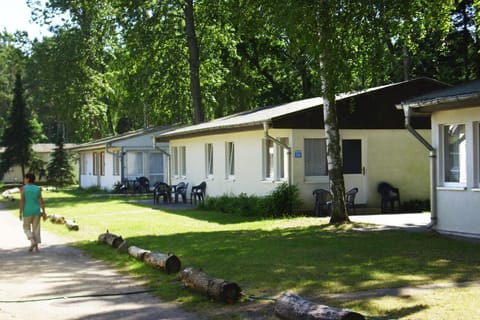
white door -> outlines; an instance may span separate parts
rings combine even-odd
[[[356,196],[355,201],[356,204],[363,204],[367,202],[367,189],[366,185],[367,179],[365,170],[366,164],[366,145],[365,140],[359,139],[342,139],[342,153],[345,185],[346,191],[350,190],[352,188],[357,187],[359,191]]]

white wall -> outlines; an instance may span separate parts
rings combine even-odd
[[[277,187],[280,182],[263,181],[263,156],[262,141],[264,137],[263,130],[259,130],[184,139],[177,139],[170,141],[170,147],[186,146],[186,177],[172,177],[172,185],[182,181],[195,185],[203,181],[207,181],[207,196],[218,196],[227,194],[267,195]],[[427,150],[405,130],[344,130],[340,133],[344,139],[361,138],[366,142],[366,190],[362,190],[366,195],[366,205],[374,207],[378,207],[380,203],[380,198],[376,190],[378,182],[387,181],[400,188],[402,200],[415,199],[425,200],[429,198],[429,155]],[[325,138],[324,130],[282,130],[270,129],[269,134],[273,137],[288,137],[293,144],[291,159],[293,176],[291,181],[299,187],[301,196],[306,210],[313,209],[313,201],[312,190],[319,188],[329,188],[327,177],[315,182],[306,182],[304,175],[304,157],[295,158],[295,151],[300,151],[304,156],[304,138]],[[225,143],[232,140],[235,144],[235,179],[225,179]],[[205,172],[205,143],[212,143],[214,150],[214,177],[207,178]],[[429,130],[423,130],[422,134],[429,140]]]
[[[457,188],[451,187],[447,187],[443,184],[442,177],[441,154],[438,155],[437,176],[437,195],[438,199],[437,208],[438,223],[436,229],[441,232],[464,234],[473,235],[480,237],[480,173],[479,158],[480,138],[478,130],[478,123],[480,120],[480,107],[470,108],[442,111],[435,112],[432,117],[432,138],[434,147],[441,152],[440,139],[440,131],[439,126],[443,124],[465,124],[466,142],[467,181],[466,186]]]

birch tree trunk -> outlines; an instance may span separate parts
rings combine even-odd
[[[332,16],[331,8],[332,4],[328,0],[324,0],[320,6],[317,17],[319,41],[321,49],[319,58],[320,64],[320,74],[322,86],[323,100],[324,124],[325,133],[327,141],[327,153],[328,173],[330,181],[330,188],[333,195],[333,199],[331,209],[331,218],[330,223],[342,223],[350,221],[348,215],[345,202],[345,189],[343,173],[343,168],[341,148],[341,139],[338,126],[338,122],[336,110],[335,85],[335,75],[334,56],[335,26]]]

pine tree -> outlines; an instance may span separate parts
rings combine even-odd
[[[53,154],[51,159],[47,167],[47,178],[48,182],[58,187],[62,187],[69,184],[73,184],[74,180],[73,168],[70,162],[71,158],[67,151],[64,148],[64,141],[63,134],[58,134],[56,143],[56,147]]]
[[[24,97],[24,90],[21,76],[17,73],[14,90],[14,96],[12,106],[8,116],[7,128],[5,128],[1,141],[1,145],[6,148],[4,152],[0,157],[0,179],[2,179],[5,173],[14,165],[20,165],[22,174],[22,178],[25,174],[25,168],[31,158],[32,152],[33,136],[34,132],[30,122]]]

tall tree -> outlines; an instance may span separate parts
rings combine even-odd
[[[16,77],[12,107],[10,111],[7,124],[8,126],[4,131],[0,144],[6,148],[0,159],[0,180],[4,175],[13,165],[20,165],[22,174],[22,178],[25,174],[25,169],[31,158],[32,153],[33,135],[33,129],[29,120],[30,119],[24,97],[24,90],[22,80],[20,74],[17,74]]]
[[[71,158],[67,151],[64,148],[64,143],[63,132],[58,134],[57,135],[56,147],[50,161],[47,167],[47,178],[49,182],[56,186],[61,187],[74,183],[74,178],[73,169],[71,163]]]

